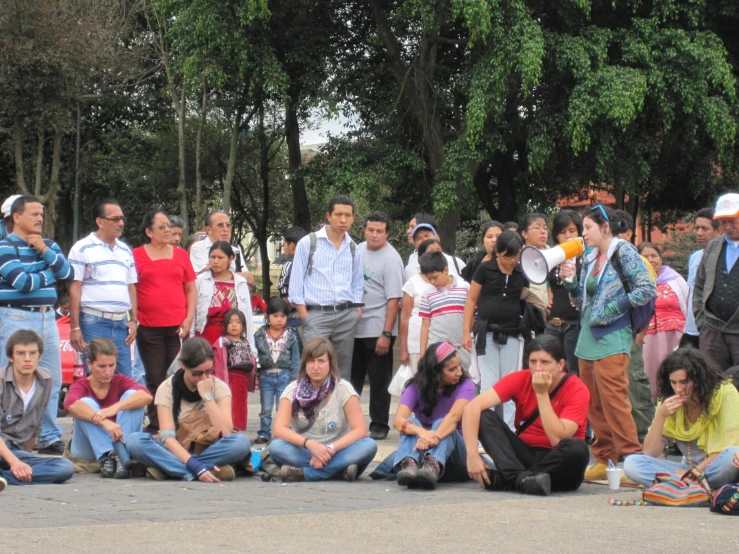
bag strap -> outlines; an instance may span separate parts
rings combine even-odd
[[[516,435],[520,436],[523,432],[539,418],[540,412],[538,406],[530,415],[516,430]],[[549,395],[550,401],[553,400],[556,395],[564,385],[571,375],[566,373],[562,379],[555,388]]]
[[[627,279],[625,279],[620,258],[620,245],[616,249],[611,257],[610,261],[612,266],[617,273],[627,295],[631,293],[631,287]]]
[[[317,244],[317,240],[316,233],[310,233],[309,236],[310,245],[308,261],[307,270],[307,274],[308,276],[312,275],[313,258],[315,253]],[[350,250],[353,263],[354,261],[357,247],[353,240],[350,243]]]
[[[456,256],[452,255],[453,262],[456,269],[457,275],[459,275],[461,278],[461,274]]]

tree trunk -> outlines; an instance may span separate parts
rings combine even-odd
[[[241,128],[242,110],[239,106],[236,113],[232,130],[230,147],[226,178],[224,182],[223,205],[223,209],[226,213],[230,213],[232,187],[235,171],[239,135]]]
[[[75,180],[73,202],[73,235],[72,239],[75,243],[79,238],[79,234],[81,215],[80,211],[81,203],[80,174],[80,161],[81,139],[81,107],[79,103],[77,106],[76,136],[75,157]]]
[[[55,228],[57,195],[59,188],[59,179],[61,160],[61,151],[63,134],[60,123],[57,120],[54,124],[54,136],[50,182],[49,187],[46,193],[43,197],[44,211],[44,237],[53,239]]]
[[[288,159],[292,192],[293,208],[293,224],[302,228],[308,232],[311,228],[309,203],[307,195],[304,178],[298,171],[302,163],[302,158],[300,148],[300,131],[295,102],[292,98],[286,110],[285,130],[286,128],[286,139],[288,151]]]
[[[36,164],[35,173],[34,196],[39,197],[41,194],[43,163],[43,151],[45,140],[44,124],[40,124],[39,126]]]
[[[203,130],[207,114],[207,99],[208,93],[206,84],[203,84],[202,93],[203,95],[196,140],[195,166],[196,180],[196,208],[195,206],[196,215],[195,230],[204,229],[204,214],[201,203],[202,183],[202,176],[200,164],[201,158],[202,138]]]
[[[178,158],[179,170],[177,191],[179,200],[180,216],[184,223],[183,235],[187,236],[189,232],[189,223],[185,171],[185,126],[186,104],[185,88],[183,84],[178,107]]]
[[[22,119],[19,113],[14,115],[14,150],[15,162],[16,184],[21,194],[28,195],[29,191],[26,187],[24,175],[23,144],[23,132]]]
[[[263,205],[262,216],[259,221],[259,229],[255,230],[258,234],[258,240],[260,248],[260,254],[262,266],[262,274],[263,290],[262,295],[265,300],[269,299],[271,295],[270,264],[268,248],[268,240],[269,236],[267,230],[270,217],[270,191],[269,144],[266,139],[264,124],[264,109],[260,106],[259,115],[260,168],[260,176],[262,183],[262,201]]]

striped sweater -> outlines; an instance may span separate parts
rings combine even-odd
[[[12,234],[0,241],[0,306],[10,305],[27,306],[53,306],[57,300],[57,294],[54,284],[58,281],[70,281],[73,275],[70,265],[57,244],[49,239],[44,239],[47,249],[43,255],[24,240]]]

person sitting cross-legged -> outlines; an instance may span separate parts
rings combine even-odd
[[[407,384],[401,396],[394,420],[394,426],[401,435],[399,446],[395,458],[395,469],[398,475],[398,484],[412,488],[434,489],[439,481],[467,481],[469,477],[466,467],[466,451],[464,441],[460,431],[462,415],[465,407],[476,395],[476,387],[472,379],[462,369],[457,351],[448,341],[429,345],[418,365],[418,371]]]
[[[56,484],[65,482],[73,476],[75,466],[65,458],[35,456],[30,453],[37,437],[42,432],[42,421],[50,399],[53,386],[53,376],[38,363],[44,351],[44,341],[36,332],[29,330],[19,330],[10,335],[5,345],[5,353],[10,363],[0,369],[0,491],[6,483],[12,485],[35,484]]]
[[[233,465],[244,461],[250,454],[250,442],[247,437],[233,432],[231,394],[229,386],[214,376],[214,352],[210,344],[201,337],[192,337],[184,341],[179,357],[181,368],[159,386],[155,398],[160,424],[159,439],[145,432],[135,433],[126,439],[132,458],[148,467],[147,472],[157,480],[175,478],[188,481],[195,480],[212,483],[231,480],[236,476]]]
[[[130,456],[125,443],[128,436],[142,430],[144,408],[154,400],[148,390],[124,374],[116,374],[118,350],[113,342],[106,338],[95,338],[87,345],[86,352],[90,375],[72,383],[65,399],[65,408],[74,419],[73,437],[70,449],[73,456],[89,461],[98,461],[101,465],[101,478],[130,478]]]
[[[704,474],[708,483],[714,490],[739,480],[739,394],[731,381],[725,380],[718,368],[703,352],[692,348],[681,348],[668,355],[658,369],[656,380],[658,394],[661,400],[644,443],[644,455],[633,455],[625,458],[624,469],[627,477],[644,486],[651,486],[657,473],[669,473],[678,479],[691,470],[698,470]],[[677,462],[659,458],[666,439],[674,439],[683,456],[681,461]]]
[[[314,338],[306,344],[303,351],[298,379],[288,385],[281,396],[274,424],[273,434],[274,438],[269,447],[270,456],[280,468],[281,479],[286,482],[303,481],[319,481],[338,477],[350,482],[354,481],[366,468],[373,459],[377,450],[377,443],[368,437],[368,431],[358,396],[349,382],[341,379],[336,352],[328,338]]]
[[[525,494],[548,495],[553,491],[574,491],[582,484],[589,459],[589,450],[584,441],[588,405],[590,398],[588,390],[578,377],[565,374],[565,353],[560,341],[548,335],[540,335],[529,344],[529,370],[522,370],[505,376],[492,387],[470,402],[465,409],[462,428],[467,450],[467,466],[470,476],[488,490],[516,490]],[[512,431],[492,408],[512,399],[516,406],[516,434]],[[478,452],[478,437],[485,451],[492,459],[496,469],[488,469]]]

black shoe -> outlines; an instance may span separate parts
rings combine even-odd
[[[424,459],[422,466],[417,472],[415,482],[420,487],[427,490],[434,490],[441,476],[441,465],[439,461],[432,456],[427,454]]]
[[[254,444],[256,445],[267,444],[269,441],[269,439],[263,436],[258,436],[254,441],[253,445]]]
[[[115,470],[113,476],[114,479],[129,479],[131,476],[131,472],[125,468],[118,457],[114,455],[113,459],[115,463]]]
[[[398,472],[397,481],[399,486],[406,486],[410,488],[416,488],[416,478],[419,467],[415,459],[407,457],[400,461],[401,470]]]
[[[484,486],[485,490],[496,491],[504,491],[509,490],[509,488],[498,471],[493,469],[486,469],[486,473],[489,480],[490,484]]]
[[[59,440],[52,443],[45,447],[39,447],[36,451],[40,454],[45,454],[59,456],[63,455],[65,448],[65,442]]]
[[[551,494],[551,479],[549,474],[541,473],[543,474],[531,475],[522,478],[518,487],[521,492],[525,494],[547,496]]]
[[[380,431],[376,430],[370,430],[370,438],[374,440],[384,440],[387,438],[388,432],[387,430]]]
[[[109,458],[105,458],[101,465],[100,478],[113,478],[116,470],[116,461],[111,457],[107,457]]]

